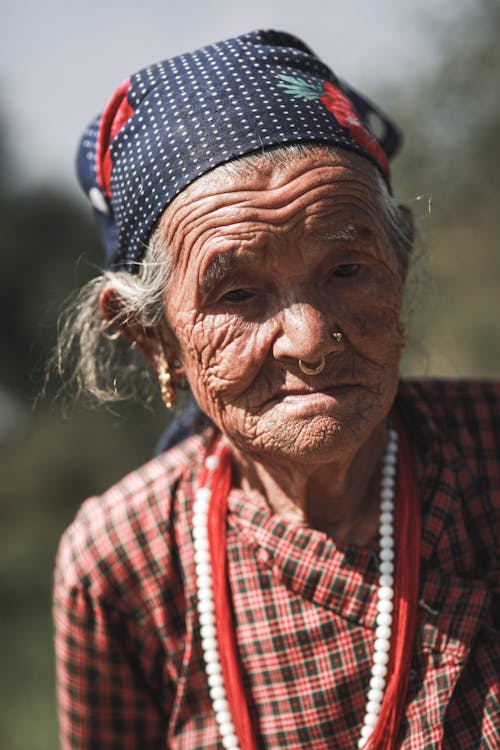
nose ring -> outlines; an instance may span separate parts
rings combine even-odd
[[[344,337],[342,332],[340,331],[335,331],[332,333],[332,337],[336,340],[337,343],[342,343]]]
[[[310,367],[303,362],[302,360],[298,360],[299,367],[302,372],[307,375],[316,375],[320,373],[324,370],[325,364],[325,357],[323,356],[315,367]]]

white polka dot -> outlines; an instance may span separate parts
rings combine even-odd
[[[378,114],[372,110],[367,114],[367,123],[370,130],[374,137],[379,141],[383,140],[386,134],[386,126],[384,122]]]
[[[106,199],[103,193],[99,188],[94,186],[95,187],[90,188],[88,195],[90,202],[94,208],[98,211],[103,214],[109,214],[109,207]]]

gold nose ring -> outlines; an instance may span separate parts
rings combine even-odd
[[[319,361],[316,366],[310,367],[301,360],[298,360],[299,367],[302,372],[307,375],[316,375],[320,373],[324,370],[325,364],[325,357],[323,356]]]

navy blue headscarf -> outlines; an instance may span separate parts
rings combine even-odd
[[[80,181],[94,208],[111,269],[136,270],[157,220],[175,196],[197,178],[219,165],[249,153],[283,144],[305,142],[333,144],[362,155],[375,164],[390,187],[389,160],[399,146],[400,136],[393,124],[368,100],[338,78],[302,41],[286,33],[274,31],[256,31],[151,65],[127,79],[115,92],[102,114],[93,121],[82,138],[78,155],[78,170]]]

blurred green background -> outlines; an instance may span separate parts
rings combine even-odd
[[[57,747],[50,599],[52,569],[58,538],[84,498],[103,489],[148,458],[168,418],[158,400],[147,413],[138,405],[88,410],[77,405],[62,407],[54,380],[45,398],[40,397],[44,364],[54,343],[57,317],[69,293],[94,275],[101,262],[101,251],[89,213],[67,190],[55,184],[13,190],[7,139],[0,135],[1,360],[0,365],[0,647],[0,747],[6,750],[44,750]],[[480,0],[463,5],[460,24],[453,28],[428,28],[442,43],[440,60],[407,87],[381,85],[371,96],[382,101],[406,134],[406,146],[394,165],[395,194],[414,209],[419,235],[415,264],[408,293],[409,344],[403,358],[404,374],[497,377],[500,371],[499,323],[500,105],[500,5],[494,0]],[[2,123],[5,136],[10,126],[6,115]]]

